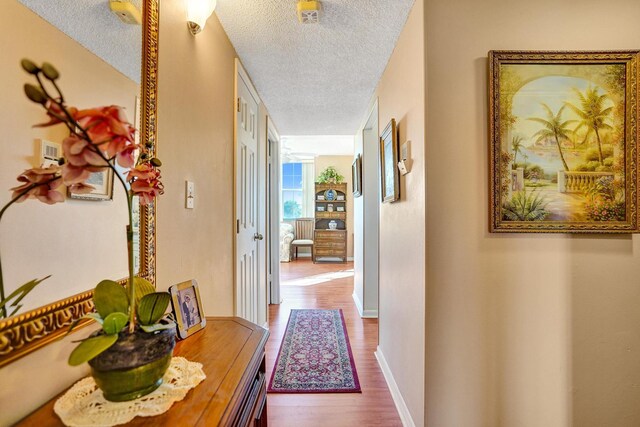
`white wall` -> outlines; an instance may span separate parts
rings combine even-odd
[[[355,155],[361,154],[362,167],[362,195],[354,199],[354,299],[362,317],[378,317],[379,259],[379,220],[380,198],[379,163],[378,108],[377,97],[373,102],[365,122],[355,135]]]
[[[398,123],[400,144],[410,139],[413,164],[410,174],[400,178],[401,198],[398,202],[382,204],[380,211],[380,249],[379,350],[384,356],[415,425],[420,426],[424,424],[425,370],[425,178],[424,145],[425,119],[424,33],[423,0],[416,0],[377,89],[379,104],[379,134],[394,117]]]
[[[163,162],[162,170],[165,193],[158,203],[158,286],[163,289],[185,280],[196,279],[199,284],[204,310],[207,315],[234,315],[233,257],[234,222],[233,215],[233,165],[234,63],[236,54],[215,14],[208,20],[206,30],[194,37],[186,28],[183,2],[161,2],[160,29],[158,129],[158,153]],[[185,179],[195,183],[195,209],[184,209]]]
[[[640,48],[640,3],[635,0],[613,0],[605,4],[589,0],[552,1],[462,0],[426,0],[427,92],[426,158],[427,162],[427,330],[428,342],[426,420],[429,426],[640,426],[640,356],[640,311],[638,305],[640,294],[640,242],[637,236],[501,235],[488,233],[487,51],[492,49],[547,50],[623,49]]]

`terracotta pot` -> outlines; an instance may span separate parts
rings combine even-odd
[[[151,333],[147,333],[139,330],[131,334],[127,332],[121,332],[118,341],[107,350],[88,362],[91,367],[93,378],[107,400],[112,401],[126,401],[135,399],[150,393],[156,389],[162,384],[163,376],[170,364],[175,344],[175,328]]]

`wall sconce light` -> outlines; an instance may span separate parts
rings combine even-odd
[[[194,36],[204,29],[207,20],[212,14],[216,6],[216,0],[186,0],[187,16],[187,24],[190,32]]]

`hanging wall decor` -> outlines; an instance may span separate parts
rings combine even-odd
[[[640,51],[592,52],[547,52],[491,51],[489,55],[490,203],[490,232],[621,233],[638,232],[637,203],[638,173],[637,169],[638,119],[638,60]]]
[[[391,120],[382,133],[380,140],[381,194],[382,202],[393,202],[398,200],[400,196],[400,192],[399,175],[397,167],[398,159],[398,131],[395,119]]]

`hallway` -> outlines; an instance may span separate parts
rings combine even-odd
[[[313,264],[308,258],[289,263],[281,263],[281,282],[290,282],[281,284],[282,304],[269,306],[269,320],[270,336],[266,348],[267,378],[270,378],[291,309],[298,308],[342,309],[363,393],[333,394],[286,394],[270,393],[268,397],[268,417],[270,426],[281,427],[305,427],[326,426],[335,427],[359,425],[372,426],[402,426],[398,414],[374,354],[378,339],[378,319],[361,319],[352,298],[353,288],[353,276],[344,270],[353,270],[353,263],[339,264]]]

